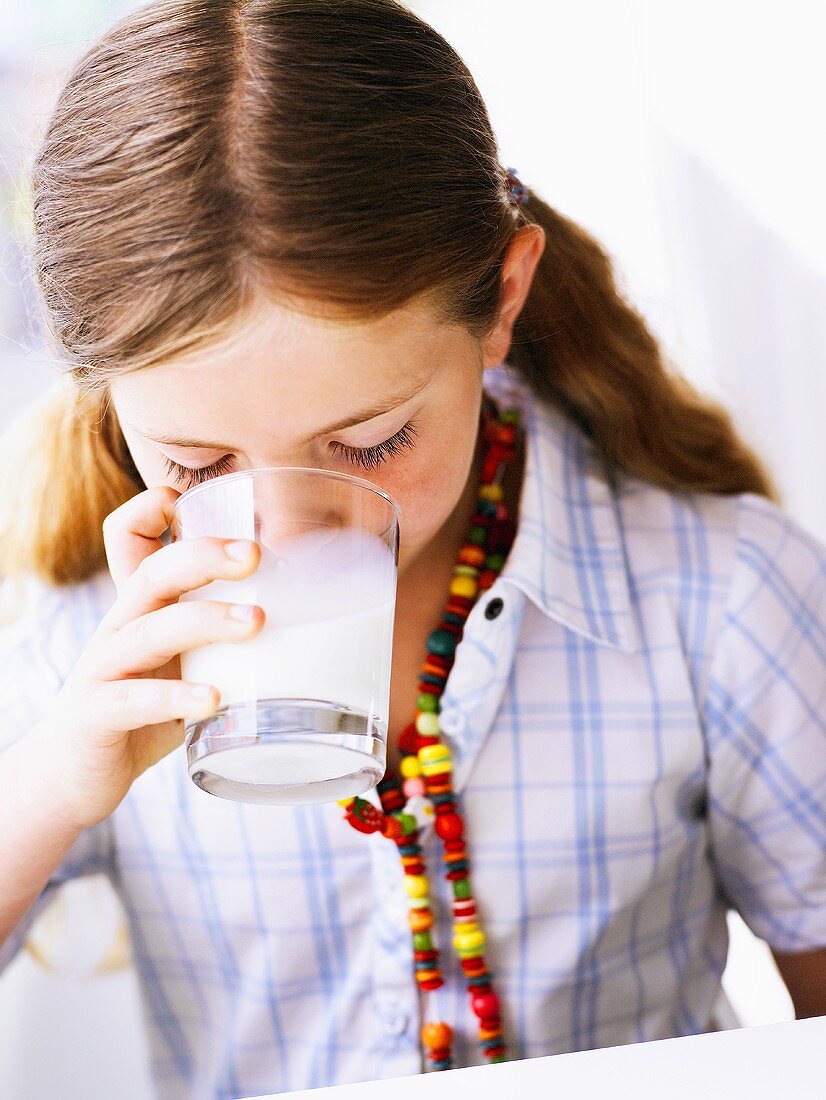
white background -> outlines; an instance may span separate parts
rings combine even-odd
[[[755,3],[697,0],[689,4],[648,0],[579,0],[569,3],[528,0],[514,6],[491,0],[435,0],[411,4],[455,45],[477,80],[498,136],[502,163],[516,167],[524,183],[596,235],[615,259],[620,284],[657,333],[669,358],[731,410],[738,428],[766,459],[784,495],[785,506],[812,532],[826,541],[826,495],[822,487],[826,450],[821,423],[826,413],[826,222],[822,210],[824,187],[822,31],[815,2]],[[85,977],[116,939],[123,913],[104,878],[69,884],[35,930],[34,941],[73,974],[49,974],[26,953],[18,957],[0,982],[0,1097],[118,1097],[124,1100],[149,1100],[136,980],[131,966],[95,978]],[[69,23],[66,8],[42,0],[36,11],[0,14],[6,63],[31,74],[29,92],[43,121],[50,88],[65,62],[116,6],[89,2],[84,21]],[[0,427],[55,376],[32,335],[19,328],[19,293],[4,244],[6,278],[0,284]],[[791,1008],[766,949],[733,918],[734,947],[724,982],[741,1022],[753,1025],[791,1018]],[[23,122],[19,99],[3,102],[4,124],[19,134],[24,153],[34,134]],[[4,206],[20,200],[18,183]]]

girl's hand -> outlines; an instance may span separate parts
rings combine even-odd
[[[167,485],[140,492],[107,516],[103,524],[107,563],[119,594],[66,679],[47,717],[39,723],[49,741],[49,756],[60,770],[61,811],[79,830],[106,819],[122,801],[134,780],[184,741],[184,717],[205,718],[220,706],[219,690],[208,684],[206,696],[195,693],[196,685],[181,681],[179,653],[211,642],[240,641],[254,637],[264,625],[264,610],[252,604],[253,618],[233,618],[233,604],[206,600],[177,601],[181,594],[217,579],[243,579],[260,565],[261,547],[245,539],[246,557],[240,561],[229,555],[233,540],[199,537],[164,545],[159,537],[169,525],[172,505],[181,494]]]

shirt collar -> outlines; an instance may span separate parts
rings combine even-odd
[[[542,612],[597,642],[629,652],[639,650],[639,633],[632,611],[625,547],[621,532],[616,499],[610,477],[586,434],[557,408],[539,400],[507,362],[484,372],[484,389],[500,407],[518,406],[525,432],[525,464],[516,535],[500,578],[522,590]]]

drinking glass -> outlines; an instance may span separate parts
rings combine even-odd
[[[397,578],[400,508],[393,498],[368,480],[348,474],[303,467],[264,467],[216,476],[182,493],[173,506],[169,532],[173,541],[206,536],[255,540],[261,547],[261,564],[247,579],[218,579],[182,595],[180,600],[205,599],[261,605],[267,621],[256,637],[245,641],[208,643],[180,654],[184,680],[213,683],[221,692],[220,707],[211,717],[185,720],[185,743],[189,776],[206,793],[249,803],[286,804],[327,802],[359,794],[374,786],[385,773],[393,629]]]

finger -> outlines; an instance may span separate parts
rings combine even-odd
[[[118,631],[108,637],[101,647],[96,663],[95,675],[103,680],[117,680],[127,676],[153,671],[165,665],[175,656],[187,650],[214,642],[235,642],[253,637],[263,626],[265,619],[264,609],[257,605],[239,605],[218,601],[197,600],[168,605],[131,621]],[[252,609],[252,619],[235,619],[231,613],[238,606],[244,610]]]
[[[142,560],[163,547],[160,537],[170,524],[172,508],[181,494],[171,486],[163,485],[150,488],[134,496],[105,517],[102,528],[105,549],[109,570],[118,591],[134,572]]]
[[[199,685],[188,681],[147,678],[138,678],[98,683],[88,717],[100,727],[113,733],[121,733],[181,718],[200,718],[212,714],[220,704],[220,692],[214,685]],[[209,688],[206,697],[194,692],[201,686]]]
[[[203,536],[172,543],[145,557],[124,584],[115,603],[109,610],[103,620],[105,630],[118,630],[129,622],[178,600],[183,593],[199,588],[216,579],[239,580],[248,576],[260,565],[261,555],[260,545],[251,540],[230,540]],[[229,555],[227,548],[237,541],[246,542],[250,555],[242,562]]]

